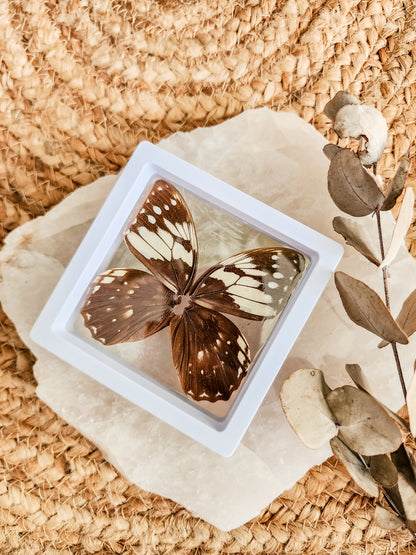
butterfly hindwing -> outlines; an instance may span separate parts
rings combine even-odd
[[[192,282],[197,262],[197,241],[194,223],[190,212],[183,198],[174,186],[163,180],[157,180],[153,186],[144,202],[138,209],[125,234],[125,241],[130,250],[166,287],[178,293],[185,293]]]
[[[171,304],[175,294],[165,287],[152,275],[139,270],[115,268],[99,275],[93,283],[91,287],[85,303],[81,310],[85,325],[95,339],[106,345],[110,345],[130,341],[137,341],[147,337],[166,327],[173,316]]]
[[[272,247],[256,249],[244,252],[229,258],[207,270],[198,281],[192,291],[192,299],[194,303],[210,309],[253,320],[261,320],[274,317],[282,311],[301,276],[305,265],[305,257],[293,249],[281,247]]]
[[[185,310],[181,316],[177,315],[171,321],[170,328],[172,355],[184,393],[197,401],[209,401],[228,400],[234,390],[238,388],[242,380],[246,375],[250,360],[249,347],[245,338],[233,322],[219,313],[198,306],[194,306]]]

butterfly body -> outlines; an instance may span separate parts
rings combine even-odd
[[[125,241],[129,249],[150,273],[141,270],[116,268],[99,275],[93,283],[81,312],[86,326],[94,338],[106,345],[142,340],[169,326],[172,357],[184,393],[197,401],[211,401],[228,400],[246,375],[251,362],[248,342],[237,326],[227,315],[257,321],[273,318],[281,312],[288,300],[305,267],[305,258],[295,250],[283,247],[272,247],[249,250],[231,257],[208,269],[196,280],[198,245],[194,222],[186,202],[174,186],[160,179],[153,186],[145,201],[136,211],[126,228]]]

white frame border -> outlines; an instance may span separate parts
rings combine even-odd
[[[343,254],[342,246],[334,241],[156,146],[142,141],[131,157],[31,330],[31,338],[41,346],[127,399],[151,413],[222,456],[232,455],[255,414]],[[96,276],[105,269],[122,239],[125,225],[147,186],[158,177],[169,180],[255,229],[306,254],[311,259],[307,271],[273,330],[226,416],[220,419],[143,372],[123,362],[98,343],[93,345],[73,330],[73,324],[81,307],[89,285]]]

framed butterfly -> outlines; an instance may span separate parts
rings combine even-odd
[[[115,268],[100,274],[91,285],[81,312],[85,324],[93,338],[105,345],[111,345],[142,340],[169,326],[172,357],[184,393],[197,401],[211,401],[228,400],[246,375],[251,361],[250,349],[247,340],[234,322],[226,315],[259,321],[274,318],[282,311],[301,276],[306,264],[305,256],[292,249],[283,247],[259,248],[239,253],[211,267],[196,279],[198,256],[198,244],[194,221],[185,200],[173,185],[163,180],[158,180],[154,184],[144,202],[135,212],[126,228],[125,243],[133,255],[147,268],[148,272],[137,269]]]

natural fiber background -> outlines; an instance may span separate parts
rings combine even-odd
[[[122,168],[140,139],[155,141],[175,131],[215,124],[246,109],[261,106],[293,110],[330,137],[329,124],[321,112],[328,99],[341,88],[382,109],[390,127],[390,140],[380,169],[384,176],[391,176],[393,165],[416,139],[416,11],[413,0],[98,0],[0,0],[0,230],[2,238],[13,228],[53,206],[75,188]],[[18,338],[12,323],[2,314],[0,329],[0,552],[21,554],[126,553],[148,554],[261,553],[415,553],[408,531],[384,532],[373,523],[373,501],[362,496],[341,467],[331,462],[313,470],[289,492],[273,502],[260,517],[234,531],[224,533],[195,518],[177,504],[140,490],[121,477],[92,445],[36,398],[31,355]]]

